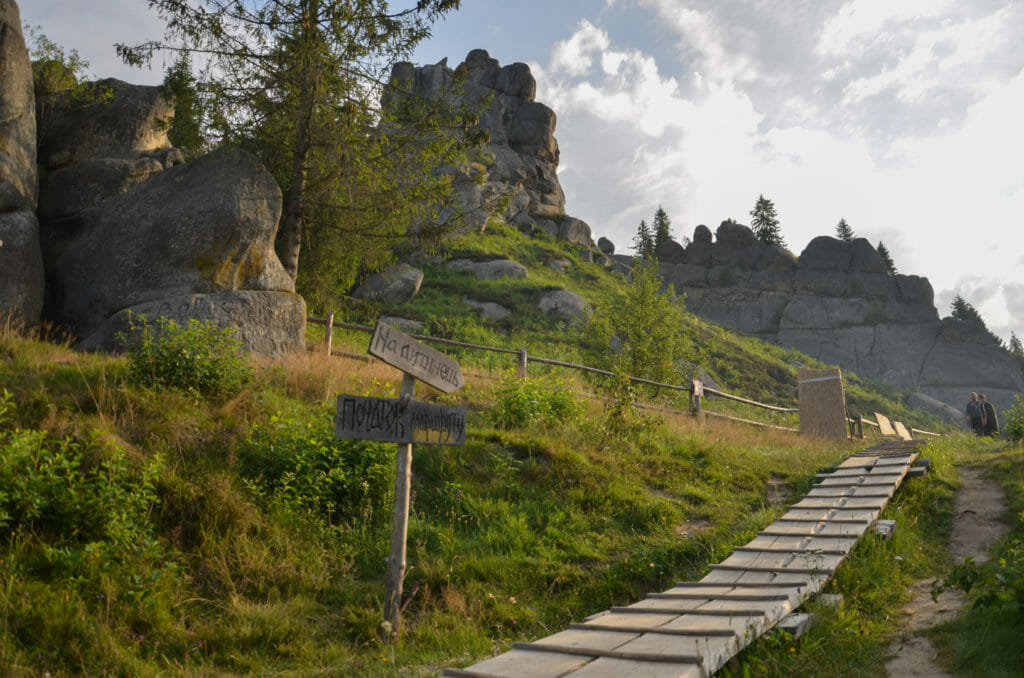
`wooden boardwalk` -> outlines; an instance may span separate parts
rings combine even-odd
[[[682,582],[662,593],[653,593],[640,602],[596,614],[566,630],[530,643],[515,643],[510,651],[464,669],[445,669],[443,676],[473,678],[697,678],[711,675],[759,635],[765,633],[823,587],[861,536],[874,524],[918,455],[915,441],[884,442],[847,459],[834,472],[824,475],[809,494],[747,544],[738,548],[699,582]]]

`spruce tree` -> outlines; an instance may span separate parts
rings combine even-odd
[[[751,210],[751,228],[755,236],[764,244],[785,246],[781,233],[775,207],[772,201],[765,198],[762,193],[758,199],[753,210]]]
[[[423,116],[418,121],[406,114],[398,125],[379,104],[382,91],[395,87],[388,81],[391,65],[411,55],[414,46],[430,35],[431,22],[458,7],[461,0],[420,0],[409,5],[376,0],[149,0],[148,4],[166,23],[166,39],[116,47],[126,64],[144,65],[159,51],[180,54],[187,51],[204,64],[195,85],[206,97],[210,143],[236,143],[257,155],[280,184],[284,200],[276,247],[283,266],[294,280],[299,276],[299,251],[331,244],[335,251],[324,264],[346,268],[323,272],[323,277],[353,276],[351,268],[388,260],[392,244],[407,236],[414,224],[435,224],[422,206],[451,200],[450,178],[436,169],[460,161],[452,128],[461,131],[472,124],[468,115],[450,123],[431,107],[434,102],[422,102]]]
[[[852,229],[848,224],[844,218],[841,218],[836,227],[836,237],[846,242],[851,242],[854,237],[854,233]]]
[[[1011,332],[1011,336],[1009,344],[1009,350],[1011,353],[1019,358],[1024,356],[1024,345],[1022,345],[1021,341],[1014,332]]]
[[[897,271],[892,258],[888,250],[882,241],[879,241],[877,249],[878,254],[880,255],[885,265],[889,275],[896,275]]]
[[[645,220],[641,220],[633,241],[633,247],[637,257],[643,260],[653,260],[655,257],[655,240],[650,228],[647,224]]]
[[[654,250],[656,253],[662,245],[672,239],[671,226],[671,222],[665,210],[659,205],[654,216],[653,224],[654,238]]]

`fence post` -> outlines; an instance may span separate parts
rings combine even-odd
[[[332,310],[328,315],[327,319],[325,337],[325,347],[327,356],[331,356],[332,352],[333,327],[334,321],[334,313]]]
[[[695,417],[702,418],[701,398],[703,393],[703,383],[695,379],[691,381],[690,394],[690,408],[691,414]]]
[[[864,439],[863,430],[863,422],[862,415],[859,414],[855,415],[856,435],[857,439]]]
[[[520,348],[518,355],[518,374],[519,378],[527,378],[527,373],[528,356],[526,348]]]

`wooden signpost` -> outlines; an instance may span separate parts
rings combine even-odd
[[[368,353],[404,371],[400,399],[339,395],[335,419],[335,432],[338,437],[372,440],[397,443],[397,455],[392,537],[386,582],[385,596],[388,622],[395,633],[399,631],[403,581],[406,569],[406,548],[410,502],[412,444],[464,445],[466,432],[466,408],[436,405],[413,400],[416,377],[448,394],[464,384],[460,366],[451,358],[386,324],[378,321],[370,342]]]

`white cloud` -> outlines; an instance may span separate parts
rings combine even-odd
[[[852,0],[841,7],[837,14],[825,24],[820,34],[816,50],[819,54],[843,57],[851,53],[863,53],[865,46],[889,39],[887,28],[892,24],[900,24],[943,15],[956,3],[952,0]]]
[[[568,40],[557,43],[552,52],[551,68],[556,72],[563,73],[568,76],[577,76],[585,74],[593,65],[593,53],[607,50],[609,43],[608,35],[585,19],[580,21],[578,29]]]

